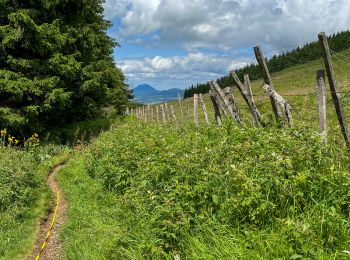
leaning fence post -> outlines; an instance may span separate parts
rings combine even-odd
[[[206,106],[204,101],[203,98],[202,94],[199,94],[199,98],[201,103],[202,108],[205,118],[206,123],[209,124],[210,124],[207,112]]]
[[[229,103],[233,114],[234,116],[234,118],[238,124],[242,124],[242,121],[241,116],[238,109],[235,97],[234,98],[233,91],[232,93],[233,88],[228,87],[224,89],[223,92],[228,98]]]
[[[292,109],[292,108],[288,102],[279,94],[270,86],[266,84],[264,84],[263,88],[270,98],[274,99],[278,105],[282,107],[285,112],[286,117],[289,125],[291,127],[293,126]]]
[[[228,115],[228,111],[227,113],[226,107],[223,100],[220,97],[214,86],[213,82],[211,81],[209,81],[209,84],[211,92],[216,101],[216,104],[220,107],[223,112],[224,116],[227,117]]]
[[[268,69],[266,61],[262,51],[260,47],[258,46],[253,48],[255,49],[254,50],[256,58],[262,70],[264,80],[265,84],[269,85],[273,90],[272,79]],[[278,104],[274,98],[270,96],[270,100],[277,122],[279,122],[282,128],[283,126],[284,128],[283,118],[279,107]]]
[[[224,107],[228,109],[229,113],[235,120],[235,115],[234,110],[231,104],[227,98],[226,97],[224,93],[217,82],[218,81],[212,81],[212,85],[214,88],[214,89],[218,94],[218,95],[223,102]]]
[[[215,119],[218,125],[222,125],[221,115],[219,107],[216,101],[216,98],[212,90],[209,90],[210,97],[213,105],[215,115]]]
[[[326,34],[323,32],[318,35],[320,44],[321,44],[323,51],[324,57],[324,61],[326,70],[331,91],[333,102],[336,110],[337,116],[342,132],[344,138],[346,143],[347,147],[350,148],[350,137],[347,124],[346,116],[345,116],[343,107],[340,98],[340,96],[336,80],[332,62],[331,57],[328,41]]]
[[[250,81],[249,75],[247,73],[244,77],[244,83],[246,87],[247,91],[247,96],[250,104],[251,110],[256,126],[261,126],[262,122],[262,119],[261,114],[256,105],[254,99],[252,91],[252,87]]]
[[[319,126],[321,138],[324,144],[328,143],[327,142],[327,123],[326,102],[326,95],[325,74],[325,70],[318,70],[317,73],[317,86],[316,90],[317,90],[318,111]]]
[[[198,94],[194,94],[193,101],[194,99],[194,121],[197,126],[199,123],[198,108]]]
[[[250,95],[251,91],[251,88],[250,90],[250,94],[247,88],[250,87],[249,75],[246,79],[247,74],[246,76],[245,74],[245,82],[246,86],[243,85],[240,80],[235,71],[233,71],[232,70],[231,75],[235,82],[240,92],[248,106],[250,111],[252,114],[254,120],[254,124],[257,126],[259,126],[259,120],[256,113],[256,106],[254,109],[254,103]]]

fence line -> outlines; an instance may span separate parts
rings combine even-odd
[[[293,72],[305,70],[314,72],[317,77],[312,79],[304,78],[307,83],[305,86],[314,86],[313,91],[307,90],[302,94],[281,94],[274,87],[273,78],[270,74],[263,51],[259,46],[254,48],[255,57],[263,75],[262,86],[260,93],[263,89],[265,94],[257,94],[253,93],[251,84],[249,79],[249,75],[244,75],[244,83],[241,82],[235,71],[229,72],[235,86],[223,89],[219,85],[217,81],[209,81],[210,90],[209,92],[210,104],[206,104],[203,95],[199,93],[194,95],[193,100],[193,113],[190,112],[191,108],[189,100],[183,101],[178,94],[178,112],[174,105],[165,103],[159,105],[135,108],[127,108],[126,113],[134,115],[142,121],[148,122],[184,124],[186,121],[199,125],[202,121],[206,124],[216,124],[221,125],[224,120],[232,120],[239,125],[249,122],[245,117],[248,112],[250,115],[250,120],[255,127],[264,127],[268,125],[262,112],[260,111],[262,107],[270,103],[272,108],[271,113],[274,114],[276,120],[280,127],[292,127],[295,120],[300,118],[294,116],[294,121],[291,113],[304,114],[306,109],[309,118],[309,122],[312,122],[312,116],[318,117],[318,131],[324,143],[327,144],[327,134],[331,132],[340,131],[345,141],[346,146],[350,149],[350,135],[348,129],[347,118],[350,118],[344,112],[350,112],[350,103],[345,105],[345,101],[350,97],[350,80],[340,85],[345,89],[341,90],[335,79],[336,75],[332,61],[332,57],[350,66],[350,60],[347,62],[348,57],[334,51],[329,48],[327,38],[324,33],[319,33],[319,41],[323,51],[324,64],[325,70],[321,69],[297,68],[289,71]],[[327,109],[335,110],[339,125],[334,129],[327,122]],[[243,107],[238,103],[234,93],[234,89],[238,89],[244,101]],[[336,71],[346,74],[349,74],[346,69],[342,68]],[[289,78],[287,76],[283,77],[276,75],[279,81]],[[213,120],[210,119],[208,110],[213,112]],[[327,99],[327,93],[330,93],[333,100]],[[327,74],[329,87],[327,88],[325,77]],[[314,105],[306,105],[311,101]],[[286,83],[292,84],[291,80]],[[199,105],[202,109],[199,112]],[[302,99],[292,99],[297,97]],[[299,64],[305,64],[303,61]],[[256,102],[254,98],[258,99]]]

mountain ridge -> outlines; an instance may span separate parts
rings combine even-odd
[[[134,94],[134,101],[141,103],[148,104],[152,104],[156,103],[167,102],[175,99],[178,98],[179,93],[182,97],[183,96],[184,90],[177,88],[173,88],[166,90],[158,90],[154,88],[154,87],[148,84],[141,84],[136,86],[133,90]]]

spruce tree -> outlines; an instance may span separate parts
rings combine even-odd
[[[98,115],[102,106],[113,104],[120,114],[123,110],[130,92],[124,82],[124,77],[122,73],[115,65],[113,57],[113,48],[118,44],[107,35],[106,31],[111,25],[103,16],[103,0],[0,0],[0,128],[8,128],[18,131],[40,131],[48,128],[94,117]]]

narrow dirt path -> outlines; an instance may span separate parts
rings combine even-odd
[[[54,193],[55,199],[55,203],[50,210],[50,213],[44,218],[40,220],[39,230],[32,255],[26,258],[26,260],[30,260],[35,259],[39,252],[44,242],[50,227],[57,201],[57,193],[60,192],[60,199],[56,216],[55,223],[51,231],[50,237],[48,239],[45,247],[40,256],[39,260],[53,260],[60,259],[60,255],[62,244],[59,238],[59,231],[63,224],[65,220],[67,211],[67,204],[61,191],[55,179],[55,175],[63,168],[64,164],[58,164],[49,174],[48,179],[48,183],[50,190]]]

